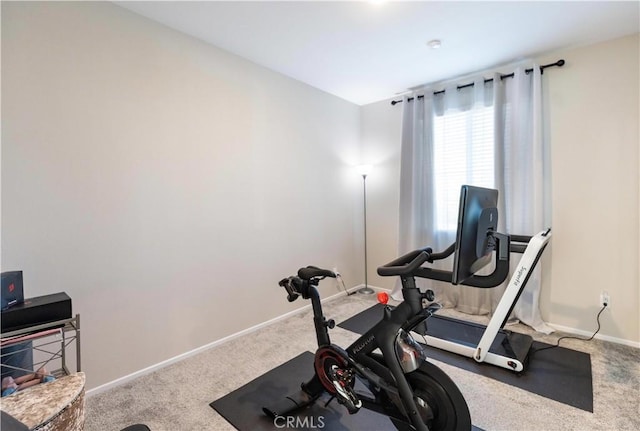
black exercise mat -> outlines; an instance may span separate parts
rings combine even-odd
[[[211,402],[209,405],[240,431],[252,431],[275,430],[286,428],[285,419],[279,419],[276,423],[262,412],[262,407],[281,399],[299,390],[301,383],[309,380],[313,372],[313,353],[305,352],[261,376],[218,400]],[[343,406],[334,400],[327,406],[328,397],[324,396],[313,405],[297,413],[295,426],[287,428],[304,429],[321,429],[343,431],[372,430],[381,431],[392,431],[397,429],[388,417],[379,414],[362,408],[357,414],[350,415]],[[474,426],[473,431],[483,431]]]
[[[529,364],[523,373],[518,374],[494,365],[479,363],[472,359],[449,352],[427,346],[427,356],[434,359],[499,381],[586,411],[593,412],[593,396],[590,354],[561,347],[529,353]],[[339,324],[341,328],[357,333],[362,334],[382,318],[383,305],[377,304]],[[534,341],[532,347],[532,351],[551,346],[545,343]]]

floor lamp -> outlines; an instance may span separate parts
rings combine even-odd
[[[365,287],[358,290],[359,293],[364,294],[373,294],[375,291],[368,286],[367,249],[367,228],[366,221],[367,223],[366,206],[366,178],[372,169],[372,165],[361,165],[357,167],[358,173],[362,176],[363,180],[363,195],[364,231],[364,251]]]

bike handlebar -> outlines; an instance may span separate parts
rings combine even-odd
[[[291,276],[280,281],[279,285],[285,288],[287,295],[287,300],[291,302],[295,301],[298,297],[302,295],[304,299],[308,299],[309,295],[309,287],[318,285],[319,280],[328,277],[336,278],[336,274],[332,271],[312,266],[308,266],[305,268],[300,268],[298,272],[297,276]]]
[[[300,295],[297,288],[294,283],[295,283],[295,278],[293,277],[282,279],[279,283],[280,286],[284,287],[287,293],[287,301],[291,302],[295,301]]]
[[[429,260],[432,250],[429,246],[423,249],[413,251],[404,255],[385,265],[378,267],[377,272],[380,276],[396,276],[409,275],[419,268],[422,264]]]

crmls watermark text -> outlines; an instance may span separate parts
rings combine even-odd
[[[313,417],[313,416],[306,417],[288,416],[276,416],[273,422],[275,427],[281,429],[287,429],[285,428],[294,429],[300,428],[309,429],[323,429],[325,426],[324,417],[322,416]]]

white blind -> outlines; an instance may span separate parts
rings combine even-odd
[[[458,212],[460,188],[463,184],[494,188],[494,128],[493,121],[494,111],[493,107],[479,104],[468,110],[450,110],[441,115],[436,115],[434,119],[434,140],[433,144],[434,154],[434,170],[433,175],[435,194],[435,207],[436,227],[437,231],[456,231]]]

